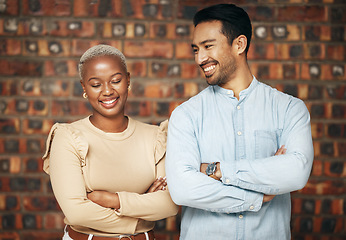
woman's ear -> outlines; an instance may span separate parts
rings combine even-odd
[[[127,75],[128,87],[130,86],[130,72],[127,72]]]
[[[239,36],[234,40],[237,48],[237,52],[239,55],[246,52],[245,51],[245,50],[247,46],[247,39],[245,35],[241,35]]]
[[[80,82],[84,92],[86,91],[85,88],[84,84],[82,79],[81,78]]]

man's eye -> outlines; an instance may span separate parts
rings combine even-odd
[[[212,45],[206,45],[205,48],[208,49],[212,47]]]
[[[198,53],[198,49],[192,49],[193,53],[196,53],[194,54]]]

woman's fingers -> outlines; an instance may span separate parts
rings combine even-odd
[[[162,178],[164,177],[160,177],[156,179],[150,187],[147,192],[149,193],[151,192],[155,192],[159,190],[165,190],[167,184],[166,179],[166,177]]]

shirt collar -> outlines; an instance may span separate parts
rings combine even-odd
[[[241,91],[239,95],[241,97],[239,98],[243,98],[250,94],[252,91],[258,84],[258,80],[253,75],[253,79],[249,87]],[[226,89],[221,87],[217,85],[215,85],[211,87],[213,87],[215,92],[225,95],[227,95],[229,97],[234,97],[234,93],[233,90]]]

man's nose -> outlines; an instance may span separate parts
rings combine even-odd
[[[208,57],[205,51],[203,50],[199,50],[197,54],[195,56],[195,62],[199,65],[206,61],[208,58]]]

